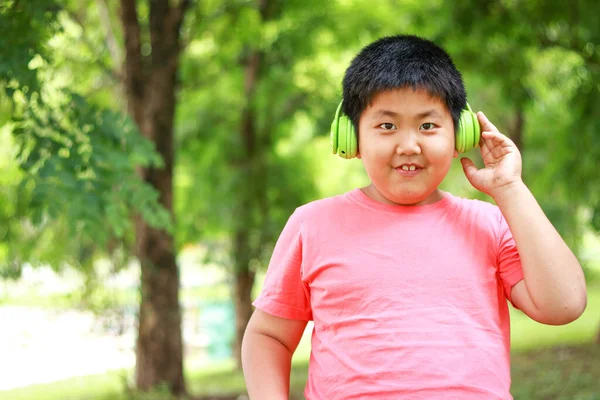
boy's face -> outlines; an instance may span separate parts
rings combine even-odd
[[[453,158],[458,156],[455,147],[454,127],[451,115],[441,100],[422,89],[414,90],[410,87],[380,93],[374,96],[372,101],[363,112],[359,121],[359,155],[372,182],[366,191],[369,196],[383,203],[409,205],[422,205],[434,203],[442,197],[437,188],[449,170]]]

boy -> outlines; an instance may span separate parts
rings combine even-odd
[[[511,399],[510,386],[508,301],[538,322],[555,325],[570,323],[582,314],[587,301],[584,277],[578,261],[546,217],[521,178],[521,159],[517,147],[480,112],[476,115],[481,128],[481,152],[485,167],[478,170],[468,158],[460,159],[467,179],[475,188],[491,196],[497,205],[459,198],[438,189],[457,153],[454,136],[467,99],[461,76],[446,51],[429,41],[413,36],[395,36],[381,39],[364,48],[351,63],[343,80],[343,109],[358,135],[357,157],[361,159],[371,182],[367,187],[299,207],[291,216],[278,241],[269,266],[263,290],[245,334],[242,353],[244,372],[250,399],[287,399],[291,359],[309,319],[314,321],[306,399]]]

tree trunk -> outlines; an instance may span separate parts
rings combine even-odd
[[[144,168],[139,171],[141,177],[158,191],[161,205],[172,214],[172,189],[174,154],[173,145],[173,129],[176,100],[176,81],[180,51],[180,27],[185,13],[190,4],[188,0],[182,0],[175,6],[169,6],[169,0],[151,0],[149,23],[151,54],[146,58],[142,57],[140,27],[135,0],[121,0],[121,18],[125,48],[125,57],[122,75],[129,113],[144,136],[153,142],[164,163],[163,168]],[[174,241],[171,233],[151,227],[144,221],[138,218],[136,225],[136,252],[141,268],[141,298],[138,333],[136,344],[136,387],[141,390],[149,390],[164,383],[173,394],[185,394],[185,384],[183,374],[183,348],[181,328],[181,315],[179,301],[179,277],[175,254]]]
[[[524,122],[524,114],[522,106],[518,105],[511,125],[509,128],[509,136],[513,141],[521,153],[523,153],[523,148],[524,144],[523,140]]]
[[[508,131],[508,135],[515,144],[519,150],[523,159],[524,156],[524,141],[523,137],[524,129],[525,118],[523,109],[522,105],[518,104],[517,103],[514,118],[509,126]],[[527,177],[523,170],[522,174],[523,180]]]
[[[235,213],[237,215],[234,240],[234,266],[235,270],[234,299],[236,314],[236,336],[233,350],[237,367],[241,370],[241,346],[244,333],[253,311],[251,294],[255,278],[255,273],[250,266],[251,261],[259,256],[260,248],[263,243],[259,243],[252,246],[249,241],[252,231],[259,231],[259,242],[264,239],[264,222],[267,218],[266,193],[265,181],[266,161],[264,155],[266,147],[271,144],[269,138],[259,137],[256,125],[256,116],[254,106],[256,88],[263,68],[264,54],[259,49],[252,49],[244,60],[244,92],[246,100],[246,105],[242,111],[241,120],[241,134],[243,149],[240,165],[239,172],[242,177],[242,190],[239,195]],[[277,12],[276,3],[268,0],[257,0],[262,22],[272,19]],[[268,129],[261,133],[266,136],[270,134]]]
[[[249,268],[251,257],[251,250],[248,241],[249,226],[241,226],[236,233],[234,250],[235,254],[234,296],[235,314],[235,342],[233,348],[237,368],[241,369],[242,365],[241,360],[241,349],[242,341],[245,330],[253,311],[251,300],[251,294],[256,273]]]
[[[173,241],[172,236],[163,231],[159,231],[150,227],[144,221],[138,221],[137,230],[137,255],[140,260],[141,268],[141,301],[139,313],[139,329],[136,344],[136,388],[143,390],[149,390],[160,384],[166,384],[172,393],[179,394],[185,393],[185,385],[183,375],[183,351],[181,327],[181,316],[178,297],[179,289],[179,278],[173,248]]]
[[[254,282],[254,273],[250,268],[250,262],[253,257],[253,250],[249,242],[250,232],[257,227],[253,217],[256,201],[256,191],[255,182],[259,148],[257,148],[259,144],[255,122],[256,121],[253,106],[255,90],[259,74],[261,61],[261,54],[257,51],[252,51],[245,62],[245,85],[246,107],[242,110],[241,131],[243,146],[239,171],[242,177],[241,181],[243,189],[239,195],[235,213],[237,215],[234,240],[234,299],[236,315],[236,336],[233,350],[237,366],[241,369],[241,345],[245,329],[252,313],[251,293]]]

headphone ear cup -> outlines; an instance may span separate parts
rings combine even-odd
[[[479,122],[476,114],[472,112],[470,112],[472,117],[473,135],[473,142],[472,148],[476,148],[479,147],[480,137],[481,135]]]
[[[347,116],[342,113],[342,109],[343,101],[338,105],[334,119],[331,125],[330,134],[330,147],[334,155],[337,154],[341,157],[347,159],[354,158],[357,154],[357,140],[351,120]]]
[[[331,125],[330,132],[330,147],[333,154],[337,154],[339,147],[340,133],[339,135],[340,127],[340,118],[341,114],[342,102],[339,103],[336,113]]]
[[[480,138],[480,128],[476,114],[473,113],[469,104],[467,102],[467,107],[462,112],[459,121],[459,128],[456,137],[456,150],[460,153],[465,153],[476,147],[478,147]]]
[[[338,155],[343,158],[348,159],[354,158],[357,154],[357,150],[356,135],[352,123],[348,117],[344,115],[339,117],[338,145]]]
[[[459,127],[456,135],[455,142],[455,146],[456,150],[460,153],[464,153],[466,147],[465,143],[466,133],[468,129],[468,125],[471,123],[470,118],[466,119],[466,110],[462,110],[459,120]]]
[[[347,123],[347,132],[348,148],[347,146],[348,151],[347,156],[348,159],[356,157],[357,153],[358,144],[357,143],[357,136],[353,125],[350,119],[346,117]]]
[[[330,148],[333,154],[337,154],[338,149],[338,145],[339,135],[338,136],[339,128],[339,119],[335,118],[332,122],[330,130]]]

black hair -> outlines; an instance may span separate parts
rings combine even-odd
[[[466,94],[461,74],[456,68],[451,58],[445,50],[431,41],[412,35],[395,35],[381,38],[363,48],[352,61],[345,74],[343,81],[343,101],[342,110],[352,122],[357,134],[359,120],[362,113],[370,103],[374,95],[384,91],[408,87],[425,89],[432,95],[439,98],[447,107],[453,119],[455,132],[457,131],[461,112],[466,105]]]

